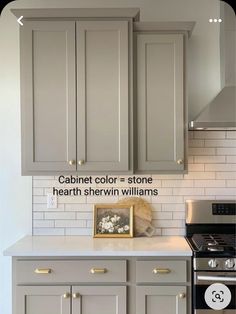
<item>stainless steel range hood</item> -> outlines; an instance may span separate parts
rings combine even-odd
[[[236,130],[236,86],[225,86],[221,91],[215,98],[199,115],[195,120],[190,122],[189,128],[197,130]]]
[[[221,79],[221,83],[222,89],[212,101],[212,102],[207,105],[194,120],[189,123],[189,130],[236,130],[236,18],[233,9],[226,3],[222,1],[220,9],[221,15],[223,21],[220,26],[220,57]]]

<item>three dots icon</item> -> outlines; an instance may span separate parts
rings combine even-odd
[[[216,23],[218,22],[221,23],[222,21],[222,20],[220,17],[219,19],[213,18],[215,19],[211,18],[209,20],[210,23],[214,23],[212,22]]]

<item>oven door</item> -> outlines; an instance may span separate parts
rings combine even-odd
[[[194,272],[193,298],[193,304],[194,314],[235,314],[236,306],[236,272]],[[220,309],[215,309],[215,305],[221,307],[225,304],[224,308]],[[207,305],[206,298],[209,300]],[[219,284],[217,285],[211,286],[214,284]],[[230,301],[228,304],[227,299]],[[222,289],[218,287],[224,287]],[[231,301],[229,297],[229,296],[231,297]],[[219,288],[219,291],[216,290]],[[223,294],[223,297],[220,296]],[[217,287],[217,289],[214,288]]]

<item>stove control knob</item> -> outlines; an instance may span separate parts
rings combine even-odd
[[[216,259],[212,259],[208,261],[208,264],[210,268],[216,268],[218,265],[218,263]]]
[[[227,259],[225,262],[225,267],[228,269],[232,269],[235,265],[234,260],[232,259]]]

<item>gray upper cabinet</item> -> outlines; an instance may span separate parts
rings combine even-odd
[[[125,9],[16,9],[11,11],[18,17],[24,16],[24,27],[20,27],[21,93],[22,149],[22,175],[54,175],[62,173],[68,174],[77,172],[81,174],[158,173],[182,172],[186,170],[186,153],[187,125],[186,69],[185,64],[187,40],[195,24],[191,22],[174,22],[150,23],[135,22],[139,17],[139,9],[129,8]],[[133,36],[134,32],[135,61],[133,65]]]
[[[185,153],[184,148],[184,74],[184,34],[141,33],[137,33],[137,156],[137,171],[163,172],[184,171],[184,157]]]
[[[22,170],[23,174],[37,173],[37,171],[62,171],[75,170],[77,166],[68,164],[68,161],[76,156],[76,118],[75,113],[76,109],[75,68],[75,22],[59,21],[24,21],[24,25],[21,29],[20,54],[21,52],[21,105],[22,110],[21,114],[22,122]]]
[[[78,92],[77,99],[77,135],[78,143],[77,147],[78,171],[129,171],[129,106],[129,83],[128,26],[128,21],[78,21],[77,26],[77,88]]]
[[[132,20],[137,18],[139,10],[135,9],[104,10],[96,9],[83,9],[79,10],[22,10],[13,10],[14,14],[24,14],[24,26],[20,30],[21,63],[22,153],[22,173],[27,175],[38,174],[56,174],[62,172],[66,173],[78,171],[80,173],[126,172],[132,169],[132,98],[130,90],[132,83],[131,69],[132,49]],[[64,13],[70,21],[61,20]]]

